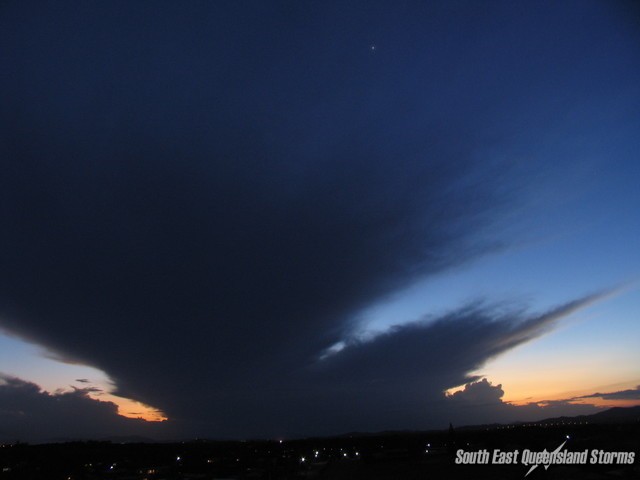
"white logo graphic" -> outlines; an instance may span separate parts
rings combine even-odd
[[[552,455],[558,453],[562,447],[566,444],[566,440],[552,452]],[[538,464],[534,464],[528,471],[525,475],[525,477],[527,476],[540,465]],[[545,470],[547,470],[551,464],[552,463],[548,463],[544,465]],[[546,449],[542,452],[547,453]]]
[[[495,448],[492,452],[486,449],[474,451],[457,450],[455,464],[486,464],[500,465],[517,464],[530,467],[524,476],[526,477],[530,474],[539,466],[543,465],[546,471],[551,465],[610,465],[614,464],[623,465],[632,465],[635,460],[635,451],[607,451],[599,449],[576,451],[562,450],[568,440],[564,440],[555,450],[532,451],[527,449],[522,450],[504,451]]]

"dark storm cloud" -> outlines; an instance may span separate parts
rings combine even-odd
[[[51,394],[43,391],[35,384],[17,378],[1,375],[0,380],[0,440],[5,441],[25,440],[38,442],[57,441],[92,438],[106,438],[112,435],[128,435],[157,434],[161,425],[154,425],[142,420],[125,418],[118,415],[116,405],[109,402],[99,402],[88,397],[87,392],[81,389],[59,394]]]
[[[50,395],[31,383],[11,378],[0,389],[0,410],[6,413],[1,422],[8,427],[2,433],[23,432],[19,438],[36,438],[42,440],[66,438],[91,438],[119,434],[173,439],[196,435],[238,436],[238,431],[247,436],[262,436],[266,433],[295,436],[307,433],[324,434],[364,429],[378,431],[391,429],[444,427],[452,420],[456,425],[535,420],[551,416],[595,413],[598,409],[591,405],[580,405],[566,401],[515,406],[501,401],[504,394],[501,385],[493,386],[486,378],[476,382],[469,374],[493,356],[544,333],[556,322],[605,295],[599,294],[576,301],[540,315],[527,314],[521,310],[509,311],[504,308],[473,305],[437,318],[398,327],[369,341],[350,341],[342,351],[305,366],[291,366],[285,370],[270,373],[273,377],[265,379],[253,374],[215,391],[206,378],[175,403],[187,402],[195,414],[157,424],[118,418],[115,405],[90,399],[87,394],[98,390],[90,387]],[[81,425],[70,429],[64,427],[79,407],[82,412],[77,418]],[[464,389],[446,397],[444,390],[467,382]],[[154,379],[173,379],[167,371]],[[20,414],[16,405],[24,405]],[[91,422],[84,421],[91,414]]]
[[[561,319],[601,298],[610,292],[602,292],[579,299],[540,315],[532,315],[521,309],[510,309],[503,306],[488,306],[481,303],[471,305],[438,318],[427,318],[422,321],[397,326],[369,341],[356,339],[349,341],[344,349],[323,361],[319,367],[331,375],[331,371],[355,373],[359,379],[387,378],[401,381],[435,375],[442,372],[449,382],[453,378],[459,380],[456,384],[466,383],[461,380],[468,372],[476,369],[489,359],[541,335],[550,329]],[[456,385],[440,385],[442,390]]]
[[[5,329],[46,347],[60,359],[96,366],[113,378],[121,394],[160,408],[172,418],[207,435],[266,434],[321,424],[330,430],[341,429],[340,418],[362,403],[355,385],[392,378],[431,382],[428,392],[466,380],[470,368],[542,333],[554,314],[513,323],[482,309],[470,308],[432,325],[403,327],[367,345],[351,345],[321,368],[313,363],[320,353],[348,335],[357,312],[416,280],[469,261],[502,244],[497,226],[519,190],[508,158],[539,142],[529,129],[545,124],[576,97],[560,98],[548,88],[546,73],[553,72],[557,88],[571,86],[571,92],[590,92],[581,75],[592,70],[571,56],[592,31],[581,25],[561,42],[516,15],[518,26],[499,21],[513,14],[508,7],[470,7],[482,20],[472,28],[465,22],[474,15],[446,7],[417,7],[415,12],[373,6],[369,8],[289,4],[135,3],[24,6],[19,1],[3,6],[0,27],[3,66],[0,154],[3,158],[0,179],[0,318]],[[397,409],[389,388],[364,411]],[[372,32],[383,40],[373,57],[368,50]],[[552,46],[561,62],[548,62],[546,48]],[[429,344],[433,357],[424,356],[420,340]],[[305,411],[314,408],[317,417],[307,423]],[[533,8],[533,18],[553,18]],[[401,362],[403,354],[417,363]]]
[[[571,302],[540,315],[533,315],[522,310],[476,304],[452,312],[443,316],[397,327],[369,341],[352,340],[340,351],[320,361],[305,373],[316,390],[314,395],[326,404],[332,404],[334,411],[342,410],[341,423],[345,429],[357,429],[359,425],[366,425],[375,430],[416,426],[424,428],[436,424],[444,429],[448,421],[468,423],[483,423],[498,419],[505,421],[517,420],[519,414],[524,419],[531,419],[542,412],[538,406],[516,408],[500,401],[504,393],[500,385],[492,386],[485,380],[475,383],[468,373],[478,369],[491,358],[543,334],[553,327],[556,322],[606,295],[602,293]],[[444,390],[467,383],[466,389],[445,398]]]
[[[151,422],[119,416],[115,404],[90,398],[85,390],[77,389],[71,392],[50,393],[43,391],[36,384],[2,374],[0,381],[0,441],[5,442],[20,440],[38,443],[75,440],[120,438],[127,436],[160,440],[177,440],[185,433],[184,427],[171,421]],[[453,421],[456,425],[538,420],[543,418],[593,413],[599,410],[592,405],[576,404],[566,401],[555,401],[519,406],[514,406],[501,400],[503,392],[500,385],[494,386],[485,379],[465,385],[465,389],[447,398],[429,402],[421,409],[429,413],[421,417],[440,417],[435,425],[446,426],[447,422]],[[359,423],[350,422],[341,410],[334,410],[333,414],[324,418],[335,420],[336,415],[347,421],[342,426],[343,431]],[[367,428],[398,428],[398,423],[380,421],[370,424]],[[289,411],[288,415],[294,417],[309,416],[311,403],[307,403],[304,412]],[[318,432],[335,433],[335,430],[323,430],[316,427]]]

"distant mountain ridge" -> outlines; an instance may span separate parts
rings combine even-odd
[[[578,421],[599,424],[626,423],[640,422],[640,406],[636,406],[632,407],[615,407],[590,415],[581,415],[573,417],[566,417],[566,416],[550,418],[535,422],[520,422],[523,423],[534,423],[543,424],[567,422],[574,422]]]
[[[545,425],[569,423],[607,424],[630,423],[636,423],[640,422],[640,406],[632,407],[613,407],[591,415],[567,416],[555,417],[534,421],[518,421],[510,423],[494,423],[488,424],[466,425],[455,427],[455,430],[466,430],[491,429],[498,428],[510,425]],[[355,438],[371,436],[388,435],[418,434],[433,431],[444,431],[444,429],[436,430],[391,430],[376,432],[349,432],[335,437],[351,437]]]
[[[640,406],[632,407],[613,407],[594,414],[586,415],[553,417],[535,421],[519,421],[503,424],[499,423],[476,425],[468,425],[457,427],[456,430],[472,430],[484,428],[497,428],[505,426],[530,425],[543,425],[580,423],[597,424],[640,423]]]

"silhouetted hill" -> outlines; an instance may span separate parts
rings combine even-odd
[[[557,423],[582,422],[597,424],[630,423],[635,423],[640,422],[640,406],[636,406],[634,407],[615,407],[590,415],[583,415],[572,417],[568,417],[564,416],[545,419],[534,423],[543,424]]]
[[[111,436],[113,437],[108,437],[103,440],[105,441],[122,444],[129,443],[162,443],[155,440],[147,437],[137,436]]]
[[[592,424],[640,423],[640,406],[634,407],[615,407],[590,415],[581,415],[572,417],[566,416],[554,417],[532,422],[515,422],[512,424],[502,424],[498,423],[455,426],[456,431],[494,429],[508,425],[536,424],[540,425],[585,423]],[[420,430],[387,430],[389,431],[371,432],[351,432],[336,436],[336,438],[359,438],[376,436],[411,435],[432,432],[436,432],[441,430],[418,431]]]
[[[595,419],[599,419],[599,421],[607,423],[612,422],[636,422],[640,421],[640,406],[636,406],[634,407],[615,407],[589,416]]]
[[[455,431],[480,430],[503,428],[508,425],[529,425],[534,424],[541,425],[566,424],[612,424],[635,423],[640,423],[640,406],[632,407],[615,407],[590,415],[552,417],[536,421],[524,422],[515,422],[511,424],[502,424],[498,423],[456,426]],[[380,434],[397,433],[402,434],[410,432],[402,431],[397,432],[380,432]]]

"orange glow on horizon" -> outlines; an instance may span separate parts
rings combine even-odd
[[[110,393],[103,393],[102,395],[96,396],[90,395],[94,400],[113,402],[118,408],[118,415],[128,418],[141,419],[150,422],[160,422],[168,420],[162,411],[158,409],[134,400],[114,395]]]
[[[139,418],[151,422],[161,422],[169,419],[160,410],[130,399],[119,399],[117,403],[115,402],[118,406],[118,414],[128,418]]]
[[[640,400],[621,400],[605,399],[598,397],[593,397],[591,398],[564,398],[540,400],[535,400],[529,399],[521,401],[510,401],[506,402],[516,406],[524,406],[530,404],[537,404],[544,407],[547,402],[565,400],[571,404],[590,405],[603,408],[624,407],[631,407],[640,406]]]
[[[559,401],[567,401],[573,404],[591,405],[604,408],[621,407],[629,407],[640,406],[640,399],[607,399],[599,397],[581,397],[581,395],[590,395],[594,393],[592,390],[591,392],[579,392],[581,394],[571,395],[578,392],[566,392],[562,394],[540,397],[539,396],[523,398],[515,400],[505,400],[505,402],[518,406],[521,406],[533,403],[543,405],[548,402]]]
[[[629,407],[640,406],[640,400],[626,399],[625,400],[621,399],[617,400],[609,399],[604,399],[597,397],[599,398],[588,398],[577,400],[573,403],[588,404],[595,405],[595,406],[607,408],[618,407]]]

